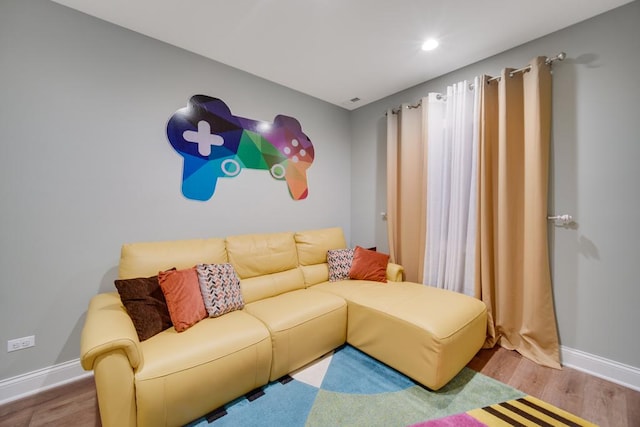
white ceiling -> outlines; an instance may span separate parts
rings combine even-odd
[[[140,33],[196,53],[345,108],[353,109],[609,10],[632,0],[482,0],[186,0],[53,0],[59,3]],[[440,38],[440,48],[430,52],[421,51],[421,43],[428,37]],[[349,102],[354,97],[361,98],[359,102]],[[558,52],[540,52],[551,55]]]

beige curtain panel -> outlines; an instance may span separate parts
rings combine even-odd
[[[529,71],[513,73],[513,69],[504,69],[498,82],[485,77],[481,93],[481,125],[479,165],[478,227],[476,247],[476,294],[487,305],[490,316],[486,346],[491,347],[497,343],[506,348],[513,349],[542,365],[559,368],[559,346],[550,275],[547,235],[547,206],[551,101],[551,73],[545,57],[538,57],[531,61]]]
[[[485,76],[481,79],[479,141],[477,167],[477,212],[477,229],[475,251],[475,295],[487,305],[489,317],[485,347],[492,347],[497,344],[513,350],[542,365],[559,368],[559,346],[550,275],[547,235],[547,206],[551,104],[551,72],[544,56],[532,60],[527,68],[519,70],[505,69],[498,80]],[[389,109],[387,116],[387,221],[390,256],[392,261],[405,265],[405,280],[421,283],[423,279],[426,239],[427,143],[427,103],[425,97],[418,107],[402,106],[397,114]]]
[[[426,110],[420,106],[414,107],[403,105],[396,115],[391,109],[387,113],[387,221],[390,261],[404,265],[405,280],[421,283],[423,275],[423,265],[426,236],[426,143]]]

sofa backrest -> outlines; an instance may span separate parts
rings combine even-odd
[[[181,269],[190,268],[199,263],[224,263],[228,262],[224,239],[218,238],[211,238],[207,239],[200,239],[154,242],[147,242],[124,244],[121,249],[121,256],[119,266],[119,279],[125,279],[155,276],[158,272],[173,268]]]
[[[298,232],[294,235],[300,268],[303,273],[306,287],[329,280],[329,274],[327,260],[327,251],[331,249],[342,249],[347,247],[342,229],[338,227]]]
[[[153,276],[159,272],[172,268],[183,269],[192,267],[200,263],[231,263],[241,280],[241,285],[244,302],[248,303],[298,289],[302,289],[328,280],[327,250],[346,248],[346,242],[341,228],[335,227],[307,231],[229,236],[225,239],[217,238],[131,243],[122,245],[119,269],[119,278],[124,279]]]
[[[305,287],[303,275],[298,266],[298,259],[294,234],[290,232],[283,233],[253,234],[232,236],[226,237],[226,247],[228,258],[241,280],[241,288],[244,302],[249,303]]]

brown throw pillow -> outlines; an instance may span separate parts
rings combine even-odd
[[[159,284],[157,276],[147,278],[119,279],[114,282],[123,304],[133,323],[140,341],[143,341],[172,326],[171,320],[165,298]]]
[[[389,255],[356,246],[354,252],[353,261],[349,273],[349,277],[352,279],[377,281],[380,282],[387,282],[386,275],[386,271],[389,258]]]
[[[172,322],[177,332],[182,332],[194,325],[201,320],[207,317],[207,314],[202,296],[200,290],[196,268],[187,269],[162,272],[158,274],[159,283],[165,297]]]

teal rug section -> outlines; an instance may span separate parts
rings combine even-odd
[[[204,418],[198,422],[188,425],[202,427],[208,426],[221,427],[256,426],[304,426],[309,413],[314,403],[317,394],[319,389],[297,381],[292,381],[284,385],[278,382],[271,383],[263,389],[265,395],[251,402],[245,398],[238,399],[225,406],[227,414],[209,424]]]
[[[420,422],[452,415],[501,402],[524,397],[524,393],[467,368],[463,369],[449,384],[437,391],[431,391],[416,383],[409,378],[348,345],[335,350],[319,388],[295,379],[287,383],[273,382],[263,388],[264,395],[250,402],[245,398],[238,399],[225,406],[226,414],[210,423],[204,418],[195,421],[187,427],[262,426],[285,426],[289,427],[318,426],[406,426]]]
[[[333,354],[329,369],[326,373],[321,386],[322,390],[348,394],[367,395],[400,391],[415,385],[413,381],[386,365],[379,362],[351,346],[344,346]]]

